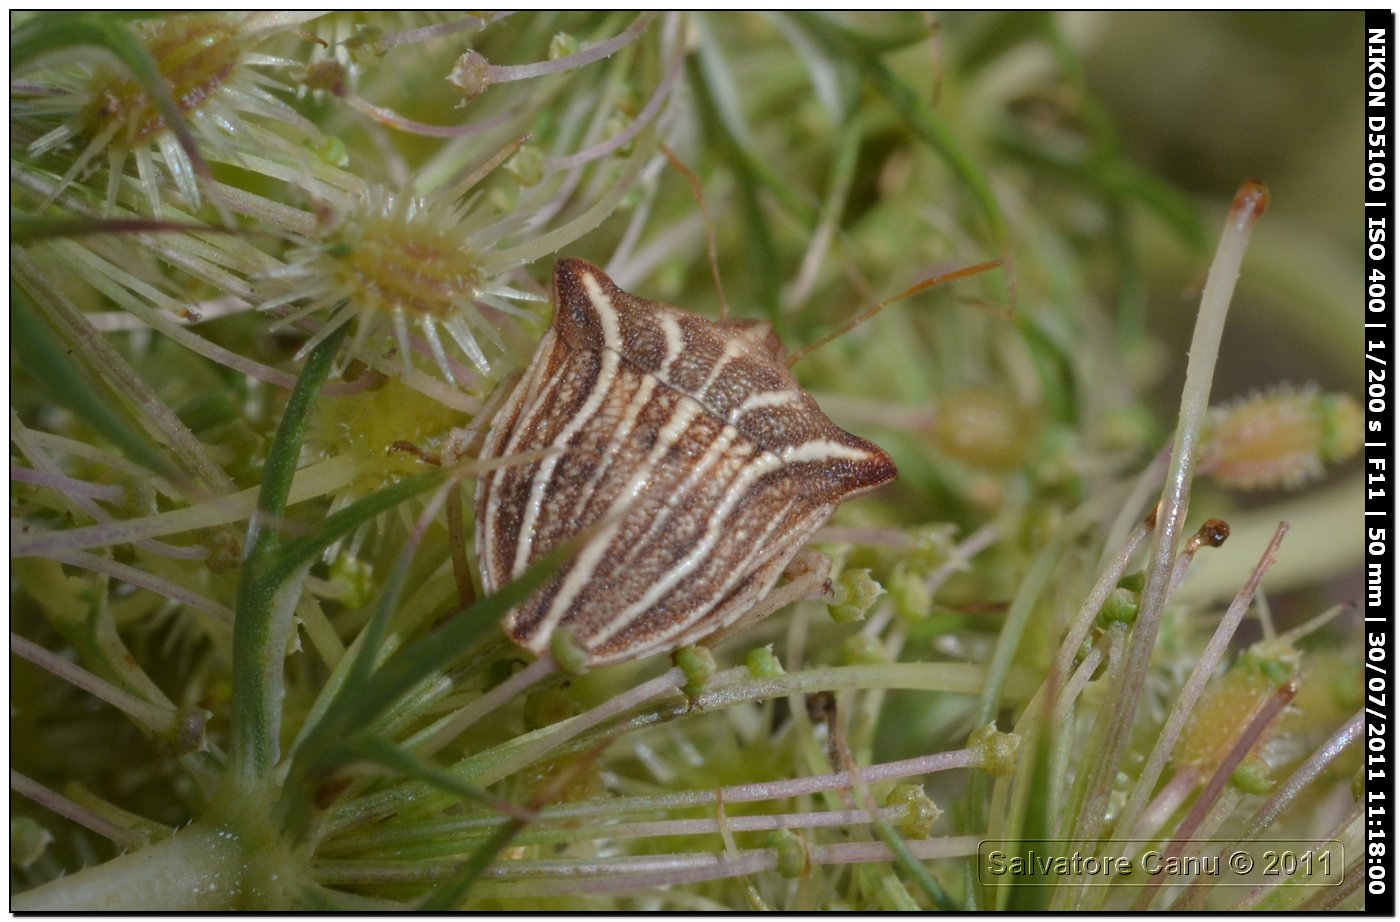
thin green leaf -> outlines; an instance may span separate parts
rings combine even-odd
[[[80,45],[89,44],[107,47],[114,29],[122,25],[122,20],[134,20],[149,16],[150,12],[138,11],[112,12],[105,13],[77,12],[39,14],[13,29],[10,38],[10,65],[12,73],[21,70],[41,55]]]
[[[399,772],[407,777],[420,779],[446,792],[512,815],[515,819],[522,820],[527,818],[526,812],[453,775],[406,750],[389,740],[379,736],[362,736],[345,745],[345,751]]]
[[[374,721],[417,685],[453,661],[496,625],[510,608],[522,601],[557,570],[592,531],[560,546],[536,562],[520,578],[450,619],[448,623],[395,654],[375,671],[373,666],[392,614],[398,606],[413,557],[413,546],[402,554],[384,585],[357,655],[335,697],[296,750],[284,790],[283,811],[286,822],[293,826],[306,821],[301,802],[284,794],[305,789],[313,779],[334,768],[342,749],[341,742]]]
[[[556,548],[530,566],[521,577],[452,618],[444,625],[395,654],[362,682],[346,682],[341,691],[341,697],[327,712],[313,737],[332,739],[346,735],[351,729],[372,722],[402,696],[427,677],[444,668],[489,631],[495,630],[498,623],[510,609],[521,602],[555,573],[577,549],[579,541],[588,538],[587,534]],[[381,608],[392,609],[402,588],[401,580],[387,587],[380,600]],[[312,750],[311,738],[303,749]]]
[[[1021,765],[1030,764],[1031,770],[1028,777],[1018,776],[1017,782],[1029,785],[1030,789],[1026,798],[1016,798],[1025,804],[1024,815],[1012,818],[1007,828],[1015,831],[1015,840],[1037,843],[1035,847],[1043,853],[1052,854],[1057,850],[1066,851],[1072,844],[1054,840],[1057,817],[1050,815],[1050,806],[1058,801],[1052,790],[1055,780],[1050,730],[1054,723],[1055,696],[1047,694],[1041,698],[1042,720],[1027,722],[1029,732],[1022,736],[1020,745]],[[1033,878],[1019,877],[1012,881],[1005,908],[1019,912],[1044,911],[1057,881],[1046,879],[1045,875],[1036,874]]]
[[[356,707],[363,703],[363,696],[394,612],[399,604],[417,548],[416,538],[402,551],[379,593],[374,612],[357,643],[357,651],[347,667],[345,679],[336,689],[333,699],[308,732],[295,753],[292,777],[302,776],[333,763],[336,748],[343,734],[354,726],[353,713]]]
[[[362,498],[316,523],[307,533],[281,544],[275,560],[269,564],[268,576],[275,580],[286,579],[290,573],[312,561],[335,542],[361,526],[412,497],[440,485],[446,475],[442,472],[432,472],[402,480]]]
[[[954,60],[960,72],[970,77],[988,66],[1004,62],[1018,46],[1033,40],[1045,40],[1053,31],[1052,12],[1018,10],[979,14],[963,14],[959,31],[966,43]]]
[[[290,568],[278,566],[280,535],[264,521],[278,521],[282,517],[317,395],[330,373],[334,358],[349,328],[344,325],[313,350],[289,400],[267,458],[257,508],[249,526],[246,556],[237,594],[233,642],[233,703],[231,719],[231,760],[237,777],[247,784],[261,778],[276,760],[281,690],[281,663],[284,655],[285,629],[290,626],[291,609],[285,605],[284,585],[294,573]]]
[[[465,898],[471,884],[481,876],[515,836],[529,822],[524,816],[515,816],[510,819],[475,850],[454,876],[427,897],[418,907],[423,910],[445,910],[457,908]],[[612,740],[604,740],[581,758],[554,776],[551,780],[530,802],[529,809],[534,810],[545,804],[557,800],[563,790],[596,761]]]
[[[11,212],[10,218],[11,243],[22,246],[57,238],[70,238],[103,234],[158,233],[211,233],[242,234],[249,233],[238,229],[191,222],[182,222],[141,218],[106,219],[88,216],[58,217],[38,217]]]
[[[473,883],[483,875],[497,857],[525,825],[524,820],[512,819],[497,830],[476,849],[454,875],[425,898],[416,908],[421,912],[449,911],[459,907]]]
[[[749,241],[747,249],[752,276],[769,291],[760,293],[758,300],[763,303],[778,303],[778,284],[771,267],[778,264],[777,249],[770,231],[770,220],[764,215],[758,192],[760,184],[775,192],[784,205],[791,207],[797,204],[782,184],[747,151],[725,121],[702,67],[693,61],[688,63],[688,76],[694,91],[698,113],[710,136],[735,174],[743,216],[742,226]],[[807,209],[809,218],[815,220],[815,213]]]
[[[877,835],[893,853],[897,865],[903,869],[917,884],[938,911],[956,911],[958,907],[930,873],[921,860],[910,851],[904,839],[889,821],[877,811],[871,813],[872,822]]]
[[[936,117],[926,104],[879,59],[878,54],[868,50],[843,29],[817,13],[798,12],[791,15],[834,54],[854,62],[860,69],[867,83],[886,99],[913,132],[940,153],[973,196],[996,244],[1003,250],[1007,248],[1008,236],[1004,217],[986,176],[944,123]]]
[[[131,425],[120,415],[112,411],[111,401],[103,397],[91,383],[88,375],[70,356],[69,352],[35,316],[27,298],[13,282],[10,287],[11,296],[10,327],[12,339],[12,352],[43,386],[48,395],[77,415],[82,421],[115,445],[126,455],[154,472],[175,481],[182,481],[185,477],[149,440],[145,432]]]
[[[718,144],[726,159],[738,167],[741,175],[747,175],[768,189],[786,209],[803,224],[816,220],[816,208],[786,180],[781,173],[770,166],[769,159],[757,145],[742,112],[738,85],[722,49],[722,43],[709,32],[705,18],[696,18],[697,26],[710,40],[697,43],[695,58],[688,62],[690,80],[696,91],[701,117],[714,128],[708,135]]]

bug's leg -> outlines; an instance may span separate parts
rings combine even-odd
[[[832,560],[827,554],[809,548],[800,551],[786,567],[783,576],[788,585],[800,582],[804,585],[810,585],[814,580],[820,585],[808,594],[795,597],[792,601],[803,600],[814,600],[830,596],[833,591],[829,578]]]

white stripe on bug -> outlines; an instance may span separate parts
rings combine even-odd
[[[510,397],[498,412],[497,420],[515,418],[518,424],[514,430],[502,434],[499,445],[493,445],[496,435],[494,421],[482,451],[482,457],[501,457],[511,454],[510,446],[521,441],[521,434],[528,427],[521,425],[527,406],[538,398],[542,390],[540,386],[541,368],[553,350],[557,333],[552,329],[543,337],[534,357]],[[496,524],[499,518],[501,499],[499,492],[487,490],[486,513],[477,524],[478,535],[477,546],[483,569],[490,573],[499,572],[500,563],[496,558]],[[481,482],[489,487],[505,476],[504,471],[490,471]]]
[[[656,377],[647,375],[612,432],[602,462],[581,492],[572,512],[575,518],[587,503],[597,484],[601,483],[616,457],[616,447],[635,430],[636,421],[651,398],[659,377],[664,381],[666,372],[684,350],[684,339],[679,325],[673,318],[663,315],[660,320],[667,343],[667,354]],[[621,342],[615,308],[592,274],[585,274],[585,287],[589,300],[604,326],[604,339],[616,341],[620,348]]]
[[[560,432],[549,446],[562,451],[574,435],[591,422],[602,406],[614,383],[621,358],[620,351],[622,344],[617,313],[610,299],[592,274],[583,274],[583,281],[590,303],[598,317],[604,341],[599,371],[587,401],[577,414]],[[536,524],[545,495],[553,480],[561,455],[555,455],[541,461],[531,485],[531,490],[517,539],[516,555],[511,573],[516,578],[525,571],[530,560]],[[541,396],[548,397],[556,388],[552,386],[542,389]],[[566,361],[561,367],[560,375],[570,366]],[[528,426],[521,426],[520,433],[528,432]]]
[[[741,403],[730,411],[729,417],[731,422],[735,422],[749,413],[759,409],[780,406],[799,401],[801,397],[801,391],[788,389],[779,391],[763,391],[752,393]]]
[[[585,289],[590,301],[599,317],[605,348],[620,352],[623,346],[617,312],[608,295],[604,291],[594,275],[586,273],[582,276]]]
[[[581,514],[598,486],[609,472],[618,456],[618,449],[635,431],[637,421],[642,411],[650,401],[658,383],[658,379],[646,375],[611,433],[601,461],[581,491],[571,511],[572,516],[576,518]]]
[[[517,541],[517,551],[511,572],[514,578],[524,573],[530,559],[536,524],[545,493],[550,483],[561,456],[557,454],[541,461],[532,482],[530,495],[521,523]],[[601,406],[615,378],[620,360],[619,354],[609,349],[601,351],[600,367],[592,390],[585,404],[570,422],[563,427],[549,447],[563,451],[574,434],[588,424]],[[548,390],[541,396],[548,397]]]
[[[791,464],[816,461],[830,461],[843,459],[856,460],[865,460],[871,457],[870,453],[856,448],[832,441],[815,439],[807,442],[782,448],[779,453],[784,463]]]
[[[747,566],[732,568],[718,585],[711,588],[705,597],[693,606],[691,614],[670,628],[670,643],[680,646],[734,622],[743,614],[741,603],[733,604],[720,612],[715,607],[741,582],[785,550],[781,545],[769,545],[768,540],[783,524],[795,501],[789,499],[778,513],[770,518],[766,526],[753,543],[753,547],[762,549],[756,557],[747,559]],[[620,626],[610,628],[600,636],[593,638],[594,646],[600,646],[613,637],[633,619],[621,620]],[[697,633],[695,626],[713,616],[715,623]],[[768,586],[755,587],[755,592],[766,592]],[[693,632],[696,638],[687,638]],[[826,512],[819,514],[824,520]],[[780,574],[774,573],[774,581]]]
[[[644,378],[609,438],[607,451],[603,451],[601,462],[580,492],[572,514],[577,517],[611,465],[616,448],[636,427],[637,421],[658,381],[649,375]],[[603,332],[603,347],[616,351],[622,349],[622,335],[617,324],[617,310],[608,295],[592,274],[584,274],[584,287]],[[680,337],[680,325],[670,318],[665,318],[675,329],[675,344],[671,339],[671,332],[665,332],[668,339],[668,351],[664,368],[668,368],[686,345]],[[529,546],[523,541],[517,541],[517,561],[523,547],[528,554]],[[671,346],[675,347],[675,353],[671,353]]]
[[[632,504],[642,500],[641,488],[652,475],[657,461],[672,447],[692,421],[703,413],[704,409],[696,400],[682,396],[669,422],[658,433],[657,442],[648,458],[639,467],[625,488],[607,510],[598,518],[601,522],[613,517],[612,522],[585,544],[568,570],[548,611],[536,627],[535,634],[546,638],[552,633],[576,597],[592,580],[597,567],[616,534],[625,522],[624,511]]]
[[[717,438],[713,440],[699,460],[694,463],[684,481],[669,490],[665,501],[665,507],[651,522],[647,530],[635,543],[629,553],[622,558],[620,566],[625,567],[636,559],[647,547],[652,538],[671,524],[670,518],[677,506],[677,500],[687,497],[701,478],[709,473],[710,469],[721,461],[737,439],[741,438],[741,433],[732,426],[725,425]],[[754,453],[750,450],[742,462],[747,463]],[[747,449],[749,444],[746,440],[741,446]]]
[[[743,466],[712,513],[708,515],[705,535],[671,570],[667,576],[655,584],[635,603],[609,621],[608,626],[590,638],[592,644],[600,646],[665,595],[686,576],[690,574],[701,561],[708,558],[719,536],[731,508],[749,493],[750,487],[755,480],[781,466],[780,458],[764,450]]]
[[[748,561],[749,567],[735,570],[711,593],[709,605],[716,605],[734,590],[740,582],[784,552],[782,543],[770,543],[769,539],[785,521],[789,512],[797,503],[790,499],[772,519],[754,542],[754,547],[763,549],[758,555]],[[744,617],[750,604],[742,600],[737,600],[722,612],[714,628],[702,626],[703,616],[688,618],[672,640],[675,645],[682,646],[700,639],[719,628],[727,627]],[[817,509],[795,523],[790,523],[786,526],[791,533],[802,537],[804,543],[829,515],[829,510]],[[764,595],[781,574],[779,569],[766,584],[753,588],[754,597]]]
[[[669,383],[669,372],[676,359],[684,353],[685,343],[683,332],[679,323],[676,319],[668,314],[659,314],[658,321],[666,341],[666,356],[656,374],[659,378]]]
[[[725,342],[723,350],[713,363],[706,378],[696,390],[697,395],[705,396],[728,365],[735,359],[748,354],[752,346],[744,340],[736,337]]]

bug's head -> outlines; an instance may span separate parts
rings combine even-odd
[[[598,311],[597,303],[600,299],[610,304],[619,295],[625,296],[602,270],[585,260],[574,258],[561,258],[555,264],[553,284],[555,308],[554,330],[574,347],[595,350],[616,344],[608,342],[606,319],[610,311]]]
[[[600,300],[615,311],[633,309],[640,302],[652,310],[660,306],[657,302],[643,302],[621,289],[597,266],[579,258],[561,258],[555,264],[553,284],[556,313],[554,323],[556,330],[576,348],[596,349],[616,345],[608,342],[607,311],[599,311]],[[776,362],[786,363],[787,351],[773,327],[768,321],[753,319],[735,319],[713,324],[722,334],[735,336],[760,348]]]

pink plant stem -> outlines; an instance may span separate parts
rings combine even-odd
[[[22,796],[80,825],[126,849],[135,848],[142,844],[140,837],[128,830],[118,826],[87,808],[11,769],[10,776],[11,789]]]

